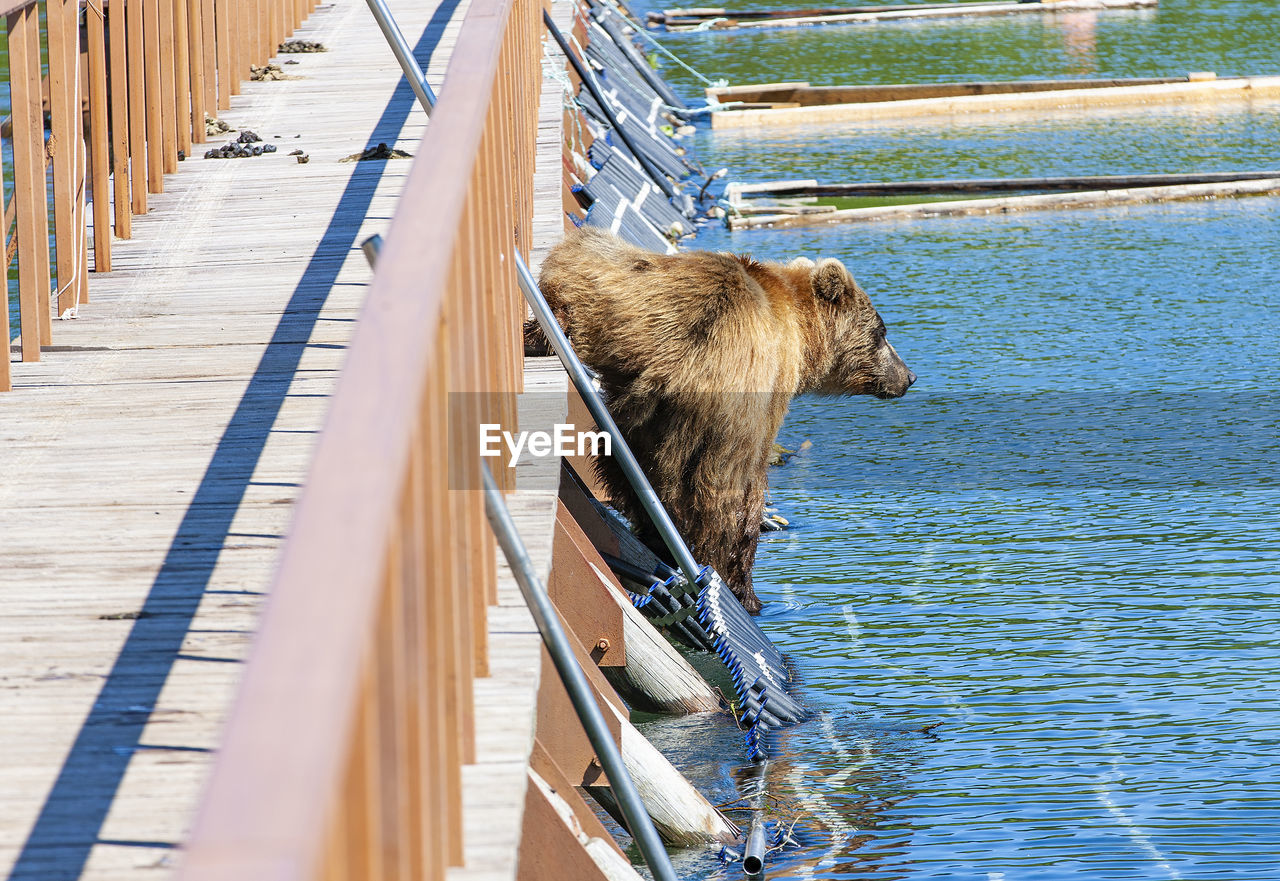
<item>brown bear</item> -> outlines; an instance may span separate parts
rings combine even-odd
[[[840,261],[797,259],[787,265],[703,250],[664,255],[639,249],[601,230],[585,227],[570,233],[547,257],[541,271],[540,288],[582,361],[597,372],[611,413],[698,562],[714,566],[750,612],[762,606],[752,587],[752,573],[766,495],[768,460],[791,399],[802,391],[834,395],[869,394],[891,399],[903,395],[916,378],[885,338],[885,327],[869,299]],[[635,524],[641,538],[665,559],[670,557],[618,465],[602,456],[596,464],[611,502]],[[525,328],[526,352],[547,355],[550,345],[534,321]]]

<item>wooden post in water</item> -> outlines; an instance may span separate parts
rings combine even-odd
[[[715,842],[730,843],[739,840],[739,830],[696,789],[678,769],[625,718],[609,705],[618,718],[621,726],[621,753],[628,772],[631,776],[663,842],[670,846],[689,847]],[[589,785],[584,788],[617,820],[622,822],[618,806],[608,786]]]

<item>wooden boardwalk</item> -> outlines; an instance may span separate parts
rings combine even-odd
[[[0,879],[165,878],[175,864],[242,666],[273,567],[370,274],[358,245],[369,234],[386,231],[409,161],[338,161],[382,141],[413,153],[426,124],[362,0],[341,0],[321,7],[294,36],[326,43],[328,53],[291,56],[293,80],[249,84],[222,117],[278,146],[277,154],[241,160],[189,159],[134,224],[134,239],[115,243],[115,272],[91,279],[92,302],[55,330],[56,345],[39,364],[14,364],[15,390],[0,399],[0,737]],[[467,0],[394,5],[400,24],[438,88]],[[509,634],[519,650],[477,689],[500,689],[503,670],[525,684],[515,706],[531,701],[529,667],[537,653],[535,633],[507,578],[490,629]],[[559,92],[543,98],[539,236],[559,235]],[[482,737],[479,752],[491,767],[468,771],[478,793],[513,769],[510,741]],[[468,845],[480,868],[501,869],[515,854],[501,837]],[[553,476],[539,475],[541,489],[515,505],[528,519],[554,514]],[[529,371],[530,389],[564,389],[559,369],[546,365]],[[500,716],[520,728],[510,703]],[[288,154],[296,148],[309,154],[305,165]],[[537,552],[549,561],[549,533]],[[476,813],[473,826],[498,828]]]

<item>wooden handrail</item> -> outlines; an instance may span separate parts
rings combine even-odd
[[[486,608],[495,596],[495,546],[484,520],[476,430],[481,420],[513,424],[511,402],[520,382],[519,329],[522,317],[509,254],[526,247],[532,208],[532,159],[538,74],[536,0],[473,0],[451,56],[445,88],[417,153],[353,338],[214,770],[183,862],[183,879],[289,879],[404,876],[442,879],[447,866],[462,864],[461,766],[475,757],[472,679],[485,668]]]
[[[163,172],[177,170],[178,152],[204,141],[204,115],[216,95],[221,107],[248,73],[249,62],[264,63],[279,42],[314,9],[315,0],[216,0],[149,0],[0,0],[11,47],[8,79],[12,112],[4,127],[14,146],[12,216],[5,225],[5,252],[15,251],[18,264],[19,337],[22,361],[40,360],[42,348],[52,344],[51,293],[56,292],[59,315],[89,302],[89,273],[111,270],[111,231],[123,239],[131,235],[131,215],[147,212],[147,194],[163,190]],[[42,78],[40,7],[45,9],[44,41],[48,45],[49,72]],[[13,367],[8,358],[0,359],[0,392],[11,388]],[[90,191],[94,195],[92,262],[86,234],[89,222],[86,200]],[[10,340],[6,275],[6,308],[0,316],[0,339]],[[57,261],[51,275],[49,241],[52,232]],[[47,111],[52,125],[46,141],[43,111]],[[45,158],[53,168],[51,187],[46,181]],[[238,16],[237,27],[229,27],[233,8]]]

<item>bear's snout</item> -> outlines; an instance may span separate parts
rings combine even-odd
[[[876,396],[885,399],[897,398],[904,395],[917,378],[916,374],[911,371],[890,343],[883,341],[880,354],[879,387],[876,392]]]

